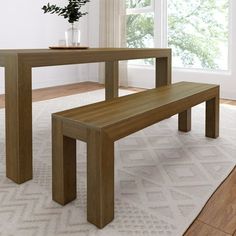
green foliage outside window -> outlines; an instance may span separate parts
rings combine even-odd
[[[148,42],[153,42],[153,40],[154,34],[153,36],[154,28],[154,19],[153,14],[149,13],[150,14],[132,14],[127,16],[127,39],[127,43],[129,47],[134,48],[139,48],[150,47],[154,45],[148,45],[147,41]]]
[[[126,19],[127,31],[126,39],[127,41],[127,46],[133,48],[139,48],[154,47],[154,14],[152,13],[146,13],[144,14],[133,14],[127,15]],[[132,9],[146,7],[150,6],[151,2],[151,0],[127,0],[126,3],[127,8]],[[141,64],[145,63],[143,64],[153,65],[154,63],[153,59],[145,59],[143,60],[138,60]]]
[[[126,8],[130,8],[128,9],[134,8],[138,8],[150,6],[151,2],[151,0],[127,0],[126,3]]]
[[[228,20],[229,0],[196,0],[192,1],[186,0],[168,0],[168,46],[172,48],[173,52],[173,61],[176,66],[191,68],[218,69],[227,69],[228,29]],[[151,47],[154,46],[150,43],[154,37],[154,18],[151,13],[144,13],[142,14],[135,14],[127,15],[127,43],[128,47]],[[126,0],[128,8],[136,8],[142,6],[146,6],[150,5],[150,0]],[[146,65],[152,63],[152,61],[145,61]]]

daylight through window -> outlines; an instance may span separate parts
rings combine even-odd
[[[127,46],[140,48],[147,47],[171,47],[173,51],[173,66],[181,68],[207,69],[212,70],[228,70],[228,64],[229,12],[229,0],[167,0],[167,4],[161,4],[162,0],[126,0],[126,20],[127,26],[126,34]],[[132,61],[132,63],[148,65],[153,64],[153,60],[139,60],[138,62]],[[157,32],[167,32],[165,36],[165,41],[159,42]],[[166,17],[167,21],[161,21],[159,16]]]

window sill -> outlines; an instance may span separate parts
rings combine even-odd
[[[173,71],[175,72],[188,73],[197,73],[201,74],[220,75],[228,76],[232,75],[232,74],[231,70],[215,70],[205,69],[185,68],[173,67]],[[132,64],[128,64],[128,68],[133,69],[139,69],[150,70],[154,70],[155,68],[154,66],[150,65],[142,65]]]

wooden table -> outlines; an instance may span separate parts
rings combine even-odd
[[[32,68],[37,67],[75,64],[101,62],[105,62],[105,93],[106,99],[112,98],[118,96],[118,62],[122,60],[152,58],[156,58],[156,87],[171,83],[171,49],[139,49],[117,48],[93,48],[86,50],[62,50],[40,49],[1,50],[0,51],[0,66],[5,67],[5,82],[6,104],[6,173],[7,177],[19,184],[32,179],[32,90]]]

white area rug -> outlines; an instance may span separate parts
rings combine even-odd
[[[86,221],[86,144],[78,142],[77,168],[78,192],[77,200],[63,207],[51,200],[51,113],[104,99],[104,89],[92,92],[39,102],[33,104],[34,148],[34,157],[33,161],[34,171],[34,176],[33,180],[21,185],[17,185],[5,177],[4,110],[0,110],[0,235],[35,236],[74,235],[85,236],[118,236],[122,235],[135,236],[147,235],[158,236],[171,235],[176,236],[181,235],[192,222],[215,189],[225,179],[236,163],[236,108],[225,105],[221,106],[221,129],[220,138],[215,140],[204,137],[204,104],[193,109],[193,122],[192,131],[188,133],[182,133],[177,131],[177,116],[172,117],[148,128],[116,142],[115,151],[115,220],[102,230],[100,230]],[[128,93],[121,90],[122,94]]]

